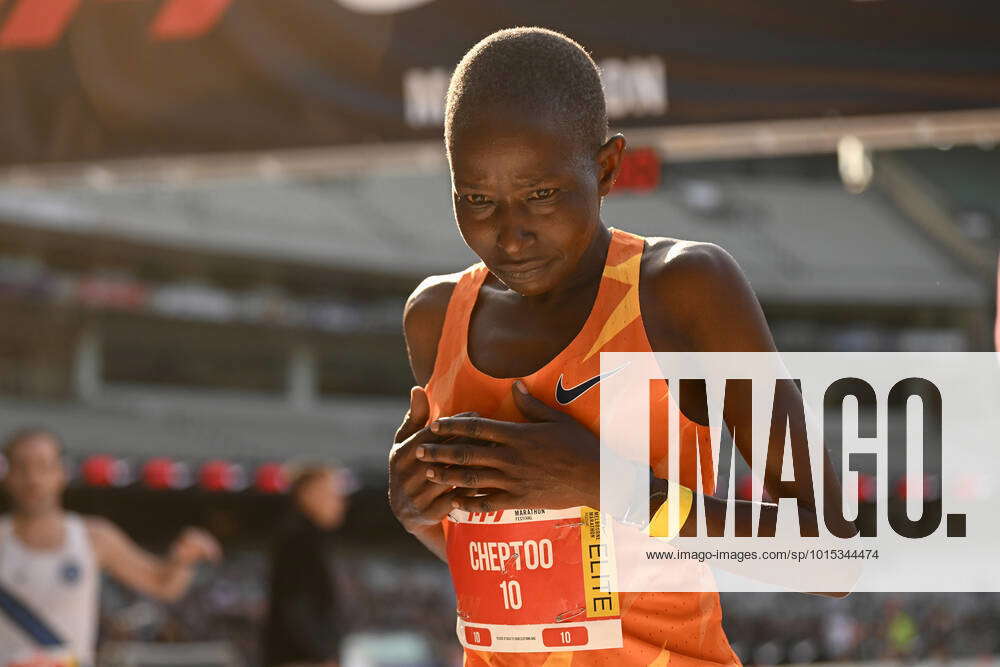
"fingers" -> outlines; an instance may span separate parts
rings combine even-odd
[[[430,430],[440,436],[458,436],[478,440],[506,443],[512,443],[518,441],[522,435],[525,425],[520,423],[502,421],[476,416],[466,416],[456,415],[438,419],[430,424]]]
[[[504,470],[514,465],[514,455],[510,448],[501,445],[491,446],[463,441],[443,443],[429,443],[421,444],[415,448],[415,457],[422,462],[465,466],[474,466]]]
[[[425,485],[434,486],[433,484],[428,484],[424,466],[413,465],[411,468],[401,473],[397,488],[404,494],[409,497],[413,498],[422,491]]]
[[[470,489],[492,488],[507,490],[512,490],[516,482],[499,470],[490,468],[449,467],[434,465],[427,468],[426,478],[435,484],[451,487],[460,487]]]
[[[451,489],[451,487],[432,483],[425,478],[421,482],[422,485],[411,495],[411,501],[418,512],[422,512],[441,496],[447,494]]]
[[[425,427],[420,429],[403,441],[395,443],[390,453],[390,466],[391,484],[408,496],[417,493],[426,482],[426,468],[415,454],[418,449],[427,444],[439,441],[440,437]],[[462,415],[469,416],[477,416],[477,413],[469,412]]]
[[[422,520],[428,523],[434,523],[443,519],[454,508],[453,499],[471,497],[481,493],[477,489],[459,488],[450,489],[449,487],[425,482],[426,489],[413,498],[414,509],[420,514]]]
[[[454,494],[450,495],[450,509],[458,509],[469,512],[482,512],[487,513],[516,507],[517,503],[514,495],[508,492],[499,491],[485,495],[469,496]]]
[[[394,493],[390,488],[390,504],[394,513],[404,526],[430,525],[443,519],[452,509],[450,494],[455,492],[449,487],[430,483],[425,478],[419,481],[420,486],[413,492]]]
[[[454,508],[453,502],[458,498],[464,497],[464,494],[459,492],[468,490],[459,490],[451,491],[445,490],[445,492],[432,499],[429,503],[420,510],[420,516],[423,521],[429,524],[439,522],[445,518]],[[439,489],[446,489],[446,487],[439,487]]]
[[[426,393],[422,387],[418,386],[411,387],[410,398],[410,407],[405,417],[403,422],[397,431],[393,442],[398,443],[408,438],[425,425],[430,415],[429,404]]]
[[[430,431],[428,427],[424,427],[419,429],[402,441],[394,444],[390,452],[390,459],[393,465],[398,465],[412,462],[417,446],[439,440],[438,436]],[[404,460],[398,457],[406,457]]]
[[[401,475],[407,475],[409,467],[416,463],[415,452],[415,446],[432,440],[432,435],[427,427],[419,430],[401,442],[394,443],[390,450],[388,458],[389,464],[390,477],[395,478]]]
[[[555,422],[562,421],[566,418],[566,414],[551,407],[531,394],[522,380],[517,380],[512,387],[512,394],[516,405],[524,416],[533,422]]]
[[[418,429],[407,438],[397,444],[400,449],[404,448],[413,449],[415,445],[433,442],[439,439],[437,435],[432,432],[428,427],[423,427]]]
[[[390,451],[390,460],[395,465],[412,461],[413,452],[416,445],[431,442],[438,442],[442,441],[442,437],[427,427],[423,427],[417,429],[411,434],[401,441],[396,441]],[[478,413],[472,412],[466,412],[455,416],[473,418],[478,417]],[[410,461],[395,460],[400,456],[408,453],[410,456]],[[397,433],[397,438],[403,431],[403,426]],[[450,438],[443,438],[446,440]]]
[[[394,440],[394,444],[405,444],[405,441],[412,437],[425,428],[430,416],[428,399],[425,390],[421,387],[415,386],[411,388],[411,404],[402,424],[397,431]],[[454,417],[479,417],[478,413],[472,411],[457,413]]]

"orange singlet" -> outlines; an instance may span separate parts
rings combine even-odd
[[[657,666],[707,663],[740,664],[722,629],[718,593],[595,593],[587,580],[587,560],[601,557],[602,547],[592,530],[597,513],[587,507],[564,510],[509,510],[486,514],[455,511],[444,521],[449,565],[457,594],[458,636],[465,649],[466,666]],[[557,356],[534,373],[522,378],[533,396],[570,415],[596,434],[599,430],[599,384],[579,394],[580,385],[600,375],[600,351],[651,351],[640,312],[639,280],[644,238],[614,229],[595,305],[579,333]],[[433,419],[470,410],[499,420],[524,421],[511,396],[513,378],[494,378],[474,367],[466,350],[470,318],[488,270],[481,262],[464,271],[455,287],[448,306],[432,377],[426,387]],[[651,390],[651,451],[654,471],[666,464],[667,444],[664,419],[666,384]],[[693,489],[697,485],[695,439],[681,437],[681,484]],[[713,474],[703,467],[703,492],[712,494]],[[711,451],[702,451],[702,465],[711,466]],[[682,417],[681,430],[700,427]]]

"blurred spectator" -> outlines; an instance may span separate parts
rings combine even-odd
[[[347,510],[348,478],[343,470],[327,467],[315,466],[302,469],[294,479],[290,491],[294,514],[287,529],[278,538],[272,554],[270,581],[270,600],[264,638],[265,664],[269,666],[303,664],[337,667],[346,629],[345,578],[343,574],[343,556],[338,549],[337,529],[342,525]]]
[[[12,512],[0,519],[0,665],[30,664],[92,665],[97,621],[100,571],[106,570],[124,585],[160,600],[177,600],[188,588],[193,575],[193,566],[202,559],[217,560],[221,552],[216,540],[203,531],[189,528],[173,543],[168,558],[159,558],[141,549],[112,522],[99,517],[86,517],[63,511],[62,495],[68,480],[61,441],[52,433],[43,429],[27,429],[11,434],[2,447],[7,466],[4,487],[11,500]]]
[[[845,659],[856,646],[860,634],[857,622],[843,611],[836,611],[830,615],[824,628],[824,644],[829,658],[833,660]]]
[[[888,637],[891,657],[902,658],[908,657],[913,651],[918,637],[918,629],[913,619],[902,607],[902,603],[895,599],[890,599],[886,604],[886,617],[888,621]]]

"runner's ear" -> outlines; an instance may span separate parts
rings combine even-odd
[[[598,180],[598,191],[601,197],[607,195],[613,187],[621,168],[626,141],[623,135],[619,133],[611,137],[599,150],[597,156]]]

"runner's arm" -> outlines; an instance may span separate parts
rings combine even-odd
[[[448,304],[460,274],[451,274],[442,276],[433,276],[426,279],[417,287],[407,300],[404,310],[403,323],[408,356],[413,376],[418,385],[425,386],[431,377],[436,359],[438,344],[442,335]]]
[[[165,558],[149,553],[140,547],[119,528],[107,519],[90,516],[86,521],[87,530],[95,551],[99,565],[120,582],[137,591],[164,601],[174,601],[181,597],[187,590],[193,577],[195,564],[202,560],[217,560],[221,553],[218,543],[207,533],[199,529],[186,528],[171,547],[169,555]]]
[[[649,274],[652,278],[652,294],[657,306],[646,320],[649,337],[654,349],[677,349],[677,339],[669,340],[671,328],[682,327],[681,348],[699,352],[777,352],[773,338],[759,303],[747,279],[734,259],[718,245],[704,243],[673,243],[651,257],[655,262]],[[764,478],[767,492],[774,498],[791,496],[797,487],[781,480],[780,462],[768,460]],[[814,500],[806,485],[798,485],[796,496],[801,526],[816,526],[818,521]],[[840,503],[841,487],[828,455],[824,450],[823,492],[826,502]],[[705,495],[704,502],[707,523],[718,531],[724,526],[727,507],[726,500]],[[734,423],[750,424],[749,401],[735,401],[736,408],[727,423],[732,432]],[[774,400],[789,405],[802,400],[794,387],[782,387]],[[739,438],[736,443],[741,455],[749,463],[752,455],[749,439]],[[765,504],[761,510],[761,523],[775,519],[778,505]],[[702,424],[707,423],[707,415],[690,414],[682,400],[682,409],[688,417]],[[682,535],[693,535],[696,527],[691,519],[681,530]],[[809,459],[808,449],[794,452],[797,460]],[[756,533],[752,526],[737,526],[737,532]],[[792,447],[807,448],[806,444],[792,440]],[[847,593],[821,593],[841,598]],[[735,501],[740,505],[750,501]]]
[[[457,280],[456,275],[429,278],[422,282],[408,299],[404,311],[403,323],[408,355],[414,379],[419,387],[424,387],[432,375],[439,341],[442,333],[448,303]],[[409,531],[433,553],[446,562],[445,536],[441,523],[412,528]],[[425,426],[429,414],[426,410],[426,398],[417,398],[415,403],[411,396],[411,409],[396,435],[395,442],[400,442]]]

